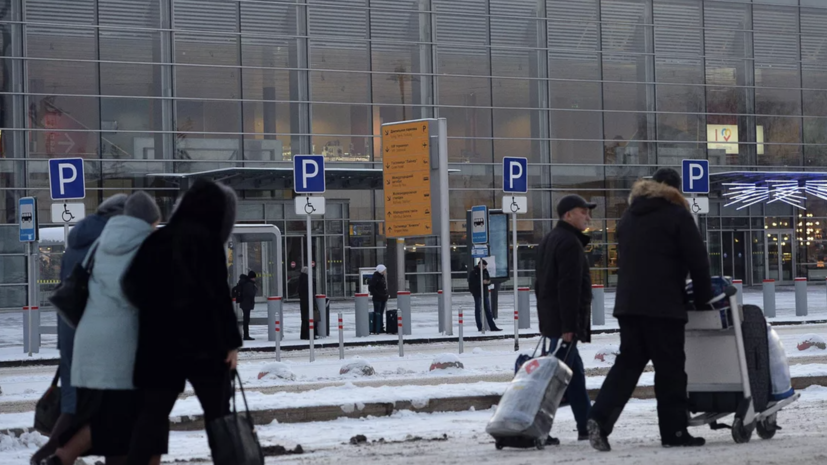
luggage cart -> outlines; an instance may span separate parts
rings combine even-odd
[[[766,322],[760,309],[754,306],[739,307],[736,297],[737,289],[731,286],[711,303],[718,301],[718,309],[689,311],[686,329],[686,366],[690,411],[701,414],[689,418],[689,427],[708,425],[713,429],[731,428],[733,440],[737,443],[747,443],[756,429],[761,439],[771,439],[780,428],[776,421],[777,412],[794,402],[800,397],[800,392],[780,401],[769,400],[770,393],[769,368],[767,352]],[[731,426],[719,424],[718,420],[734,414]],[[758,331],[759,325],[764,335],[761,340]],[[727,299],[729,305],[720,305],[723,299]],[[751,333],[745,341],[745,331]]]

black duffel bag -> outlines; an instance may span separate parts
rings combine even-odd
[[[94,266],[94,257],[97,247],[96,243],[87,258],[88,262],[83,262],[76,264],[71,273],[64,281],[60,283],[49,298],[49,300],[55,307],[58,313],[68,325],[75,329],[80,321],[85,310],[89,295],[89,282]]]

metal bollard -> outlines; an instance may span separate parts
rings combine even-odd
[[[463,330],[463,311],[464,310],[460,309],[458,315],[458,332],[459,350],[459,354],[462,354],[464,349]]]
[[[344,340],[343,323],[343,319],[342,312],[338,312],[338,318],[339,346],[339,350],[340,360],[344,360]]]
[[[526,287],[520,287],[518,290],[518,306],[519,318],[518,325],[519,329],[530,329],[530,288]]]
[[[735,279],[734,281],[733,279],[733,285],[737,290],[737,301],[740,306],[743,306],[743,281],[739,279]]]
[[[282,321],[281,317],[282,311],[282,304],[281,297],[275,296],[267,297],[268,325],[268,341],[276,341],[276,338],[282,336],[281,331],[277,332],[275,326],[275,321]]]
[[[603,285],[592,285],[592,324],[596,326],[601,326],[605,325],[605,291]]]
[[[399,355],[400,357],[404,357],[404,346],[403,342],[404,338],[403,317],[399,314],[397,314],[398,333]]]
[[[808,307],[807,284],[807,278],[795,278],[795,290],[796,312],[796,316],[808,316]]]
[[[281,356],[280,354],[281,350],[280,345],[282,337],[283,337],[282,332],[282,321],[279,317],[274,323],[274,326],[276,334],[275,344],[276,356],[276,361],[281,362]]]
[[[319,320],[316,325],[317,331],[319,338],[324,338],[329,336],[329,315],[327,315],[326,299],[325,295],[319,294],[315,296],[316,305],[319,310]]]
[[[404,331],[404,335],[408,336],[412,334],[411,321],[411,293],[408,291],[399,291],[397,294],[397,306],[399,314],[402,320]]]
[[[763,295],[764,313],[767,318],[773,318],[776,316],[775,299],[775,284],[774,280],[770,279],[765,279],[763,282]]]
[[[445,311],[443,290],[438,290],[438,317],[439,321],[438,326],[438,331],[441,333],[446,333],[445,328],[444,313]]]
[[[366,293],[362,294],[355,294],[355,326],[356,324],[355,333],[356,337],[365,337],[370,335],[368,302],[369,294]]]
[[[23,309],[24,353],[39,353],[41,335],[40,320],[40,314],[39,307],[31,307],[25,306]]]

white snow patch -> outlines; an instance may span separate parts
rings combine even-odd
[[[594,359],[601,362],[605,364],[613,365],[619,352],[619,346],[615,345],[607,345],[600,348],[595,354]]]
[[[433,360],[430,366],[430,371],[439,370],[454,370],[463,369],[464,367],[463,363],[457,355],[448,353],[444,353],[436,356]]]
[[[27,432],[18,437],[14,433],[8,434],[0,434],[0,452],[12,451],[16,450],[27,449],[35,450],[37,449],[47,442],[47,438],[44,436],[36,432]]]
[[[365,359],[357,359],[343,365],[339,370],[340,375],[353,377],[372,376],[375,374],[375,370]]]
[[[289,381],[295,381],[296,377],[295,373],[289,368],[287,364],[280,362],[273,362],[264,365],[259,369],[258,379],[284,380]]]
[[[350,414],[354,412],[355,410],[355,406],[356,405],[348,403],[350,404],[345,404],[341,405],[341,408],[345,413]]]
[[[423,408],[428,406],[430,398],[416,398],[418,399],[413,399],[411,400],[411,404],[414,408],[419,409]]]
[[[482,354],[486,351],[480,347],[475,347],[472,352],[474,354]]]

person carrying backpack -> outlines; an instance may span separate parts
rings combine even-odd
[[[386,279],[386,273],[387,269],[383,264],[378,264],[369,284],[368,289],[373,298],[374,310],[374,326],[370,331],[376,333],[384,333],[383,324],[384,314],[389,296]]]

